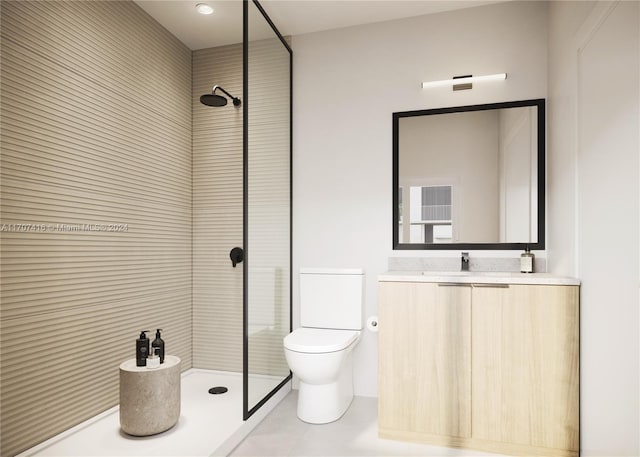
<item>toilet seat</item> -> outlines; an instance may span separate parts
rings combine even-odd
[[[295,330],[284,338],[284,347],[289,350],[302,353],[315,353],[313,354],[336,352],[343,350],[359,338],[361,332],[356,330],[341,330],[331,329],[309,328],[302,327]]]

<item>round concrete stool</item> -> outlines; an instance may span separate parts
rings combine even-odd
[[[137,367],[135,359],[127,360],[120,365],[120,404],[119,408],[121,429],[127,434],[137,436],[145,436],[160,433],[169,429],[176,424],[180,415],[180,358],[167,355],[159,368],[151,369],[144,367]]]

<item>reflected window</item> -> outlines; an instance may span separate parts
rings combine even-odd
[[[453,233],[452,222],[452,196],[453,190],[451,185],[439,185],[437,186],[410,186],[409,191],[410,229],[409,237],[411,243],[440,243],[451,242]],[[402,204],[399,212],[402,214]],[[399,194],[402,195],[402,187]]]

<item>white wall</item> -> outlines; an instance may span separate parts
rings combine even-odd
[[[366,270],[366,316],[377,314],[377,276],[387,270],[387,257],[405,253],[392,252],[392,243],[392,112],[546,97],[547,57],[546,2],[508,2],[451,12],[297,36],[292,39],[294,54],[294,131],[293,249],[294,299],[294,326],[298,325],[299,290],[297,272],[301,266],[362,267]],[[377,396],[377,340],[375,334],[366,331],[355,353],[355,394]],[[474,85],[474,90],[454,92],[446,88],[422,90],[419,83],[426,80],[446,79],[461,74],[488,74],[508,72],[507,81]]]
[[[638,2],[609,3],[553,2],[549,12],[549,42],[558,45],[550,47],[549,99],[550,147],[549,153],[550,263],[552,271],[574,275],[581,279],[581,448],[584,456],[640,456],[639,377],[639,313],[640,295],[638,290],[639,266],[640,204],[638,179],[640,142],[640,10]]]

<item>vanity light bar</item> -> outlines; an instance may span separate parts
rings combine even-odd
[[[496,74],[481,76],[474,76],[460,77],[452,79],[426,82],[422,82],[422,89],[447,86],[465,84],[471,84],[475,82],[494,81],[500,80],[504,80],[508,77],[506,73],[499,73],[501,74]]]

